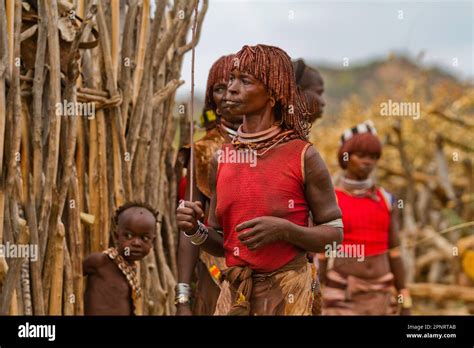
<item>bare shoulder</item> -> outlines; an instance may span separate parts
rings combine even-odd
[[[319,155],[319,153],[315,147],[312,143],[308,143],[308,145],[305,154],[305,160],[307,161]]]
[[[314,145],[312,145],[307,148],[305,155],[305,194],[312,213],[315,224],[322,224],[341,217],[341,212],[338,206],[333,186],[329,172],[324,161]]]
[[[83,264],[83,273],[86,274],[91,274],[97,272],[97,270],[104,266],[108,264],[109,259],[107,255],[103,253],[96,252],[91,254],[84,259]]]
[[[307,147],[305,154],[305,167],[306,177],[311,181],[317,181],[323,177],[326,178],[325,179],[329,177],[329,173],[327,169],[326,165],[320,154],[313,144],[309,144],[311,145]]]

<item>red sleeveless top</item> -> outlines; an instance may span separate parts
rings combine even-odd
[[[359,197],[353,196],[336,187],[335,191],[337,196],[338,204],[342,212],[342,216],[344,227],[344,235],[343,246],[358,244],[364,246],[364,252],[365,256],[370,256],[380,254],[386,252],[389,246],[389,238],[390,212],[385,199],[380,189],[377,189],[376,194],[379,200],[377,201],[369,197]]]
[[[257,158],[256,165],[252,166],[248,163],[226,163],[222,160],[218,167],[216,182],[217,201],[216,216],[220,225],[223,229],[225,254],[227,266],[249,266],[257,272],[270,272],[282,267],[300,253],[300,249],[289,243],[280,241],[269,244],[259,249],[251,251],[237,239],[238,234],[248,230],[236,232],[235,227],[241,223],[258,217],[273,216],[286,219],[298,225],[307,226],[309,213],[304,191],[304,157],[306,149],[311,145],[307,141],[296,139],[270,150],[262,156]],[[221,150],[235,150],[231,144],[224,144]]]

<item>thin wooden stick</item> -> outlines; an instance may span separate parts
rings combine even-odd
[[[193,37],[192,41],[183,46],[178,48],[176,53],[179,56],[183,55],[197,45],[198,41],[199,42],[203,21],[208,8],[209,2],[208,0],[203,0],[203,3],[199,12],[199,14],[197,18],[197,24],[196,35],[193,35]]]
[[[194,79],[195,57],[196,31],[197,22],[198,16],[198,8],[199,0],[195,0],[194,11],[194,23],[192,29],[192,51],[191,74],[191,111],[190,134],[190,158],[189,175],[190,187],[193,188],[194,186],[194,132],[194,124],[193,120],[194,116]],[[193,189],[190,190],[189,200],[193,202]]]
[[[78,297],[82,297],[81,294],[76,294],[74,290],[73,273],[72,263],[70,254],[67,246],[65,241],[63,245],[64,253],[64,278],[63,301],[63,315],[74,315],[74,311],[75,303]]]
[[[122,124],[126,125],[128,120],[129,106],[133,96],[133,84],[130,83],[132,76],[132,57],[134,26],[138,10],[138,2],[134,0],[129,1],[129,5],[125,21],[122,39],[121,69],[121,75],[119,85],[123,92],[123,102],[121,108]],[[125,126],[122,130],[124,137],[125,135]]]
[[[6,17],[7,21],[6,22],[7,26],[8,38],[8,50],[9,54],[8,59],[8,66],[9,76],[11,76],[13,68],[14,62],[14,48],[13,50],[14,44],[14,26],[15,8],[15,4],[16,0],[11,2],[11,0],[6,2]]]
[[[12,295],[10,307],[8,315],[13,316],[19,315],[18,306],[18,294],[17,289],[14,289],[13,291],[13,295]]]
[[[448,116],[444,112],[437,110],[432,110],[427,113],[437,116],[446,121],[447,121],[452,124],[456,124],[459,126],[466,128],[472,129],[474,128],[474,124],[470,123],[467,122],[461,119],[456,118]]]
[[[36,209],[39,209],[41,200],[42,187],[41,182],[43,167],[43,143],[41,138],[42,134],[42,124],[41,119],[44,84],[45,68],[45,57],[47,37],[47,21],[48,19],[45,10],[44,2],[38,2],[38,14],[40,19],[38,25],[38,39],[36,49],[34,76],[33,89],[32,87],[33,95],[33,166],[33,189]]]
[[[456,195],[450,179],[449,174],[448,164],[444,155],[443,146],[443,137],[439,134],[437,134],[435,144],[436,142],[435,158],[437,166],[437,173],[439,182],[447,196],[448,200],[457,201]]]
[[[89,122],[89,161],[88,174],[89,180],[88,184],[89,192],[89,212],[96,216],[100,215],[98,193],[99,189],[98,168],[98,147],[97,124],[97,117]],[[95,221],[90,231],[91,251],[96,252],[100,251],[99,242],[99,227],[98,222]]]
[[[16,258],[11,262],[11,266],[6,276],[5,282],[3,286],[2,293],[2,300],[0,308],[0,315],[6,315],[9,313],[12,300],[12,298],[16,298],[15,289],[19,280],[21,268],[23,262],[26,258]],[[25,220],[21,224],[21,231],[16,244],[21,245],[27,245],[30,237],[28,227]]]
[[[33,311],[34,315],[45,315],[43,292],[43,288],[41,280],[41,261],[40,257],[38,232],[37,227],[36,208],[33,191],[33,179],[30,173],[29,177],[28,196],[26,207],[26,217],[27,217],[30,234],[31,245],[36,246],[38,250],[38,255],[36,260],[30,260],[31,281],[33,296]]]
[[[29,179],[29,175],[31,172],[31,166],[30,145],[29,128],[31,119],[26,102],[21,103],[21,114],[22,116],[20,120],[21,128],[21,156],[22,158],[20,162],[22,181],[23,185],[20,200],[23,206],[27,206],[26,205],[28,194]]]
[[[5,194],[5,177],[3,173],[3,159],[5,139],[6,106],[5,108],[6,100],[6,93],[5,84],[6,76],[8,72],[10,64],[9,59],[9,43],[7,37],[7,26],[6,21],[0,21],[0,222],[0,243],[3,243],[4,228]],[[5,277],[8,271],[8,266],[4,256],[0,256],[0,286],[2,286]],[[0,13],[5,13],[5,2],[0,0]]]
[[[81,231],[80,212],[78,204],[69,206],[70,241],[71,259],[73,278],[75,301],[75,315],[81,315],[84,313],[83,302],[83,297],[82,295],[84,290],[82,266],[83,256],[83,239]],[[76,175],[75,171],[71,177],[70,189],[69,191],[71,200],[74,202],[78,202],[80,200],[77,175]]]
[[[12,196],[13,193],[14,182],[20,158],[21,128],[21,108],[20,85],[20,67],[18,64],[14,64],[12,68],[11,83],[11,88],[9,92],[9,97],[7,111],[12,117],[11,122],[12,129],[10,142],[10,152],[8,162],[8,167],[6,183],[7,192]],[[16,59],[20,57],[20,38],[22,5],[20,0],[15,0],[14,38],[13,55]]]
[[[76,147],[75,168],[73,168],[74,176],[77,181],[77,192],[74,198],[76,204],[75,206],[78,212],[85,210],[87,205],[86,198],[85,180],[86,174],[86,141],[87,143],[86,134],[86,127],[84,119],[81,116],[77,121],[77,142]],[[81,18],[85,18],[85,0],[77,0],[77,13]],[[77,90],[80,91],[87,88],[82,86],[83,82],[82,75],[79,75],[76,84]],[[82,302],[82,296],[77,294],[76,308],[76,315],[83,314],[83,311],[77,308],[79,300]],[[85,232],[85,228],[79,221],[78,228],[78,234],[82,237]],[[82,59],[82,64],[84,64],[84,59]],[[74,221],[71,223],[76,226]],[[76,95],[80,94],[76,91]],[[72,176],[70,180],[74,180]],[[81,273],[81,279],[82,277],[82,271]]]
[[[9,48],[7,40],[7,26],[5,21],[0,21],[0,178],[4,177],[3,176],[3,162],[5,125],[6,115],[6,107],[5,109],[6,101],[5,97],[6,93],[5,86],[5,81],[6,77],[9,67],[9,54],[8,50]],[[0,1],[0,13],[5,13],[5,2]],[[4,226],[0,226],[0,230],[2,230]],[[2,190],[1,186],[0,190]]]
[[[97,251],[105,250],[109,246],[110,220],[109,214],[108,195],[107,172],[107,165],[106,140],[107,138],[106,133],[105,116],[101,109],[97,112],[98,124],[97,130],[98,142],[98,154],[99,176],[99,208],[100,212],[98,218],[97,232],[99,237],[99,245]]]
[[[112,24],[111,47],[111,60],[114,78],[115,81],[117,81],[118,71],[119,51],[120,43],[120,0],[111,0],[111,18]]]
[[[474,302],[474,293],[471,287],[455,285],[447,285],[428,283],[413,283],[408,286],[413,297],[427,297],[432,299],[436,301],[442,301],[446,299],[452,299],[465,301],[470,302]]]
[[[139,38],[138,42],[138,46],[137,67],[136,67],[133,81],[133,104],[135,105],[138,96],[139,88],[142,78],[144,69],[144,65],[146,45],[146,41],[148,34],[149,19],[150,9],[150,0],[143,0],[141,22]]]
[[[60,116],[54,112],[50,115],[48,154],[45,176],[45,180],[41,210],[39,231],[41,256],[43,261],[46,251],[46,247],[52,199],[52,193],[57,174],[58,166],[60,129]],[[59,40],[57,25],[57,0],[47,0],[45,8],[48,20],[48,41],[49,55],[50,75],[49,79],[50,83],[50,100],[51,106],[55,106],[60,103],[61,96],[60,73]]]
[[[152,126],[151,124],[153,112],[153,103],[147,102],[145,108],[140,131],[140,141],[137,146],[132,175],[133,179],[134,193],[133,195],[135,200],[145,201],[145,191],[146,171],[137,163],[145,163],[149,149],[149,143],[151,142],[152,134]],[[147,91],[147,100],[152,100],[152,80],[148,78],[149,84]]]
[[[186,29],[187,22],[178,15],[176,15],[167,31],[163,34],[154,53],[153,64],[156,68],[161,63],[164,58],[170,47],[173,43],[176,38],[176,35],[181,31]],[[191,5],[189,12],[191,13],[186,13],[186,15],[191,15],[193,7]],[[194,44],[197,40],[193,40]],[[192,34],[195,35],[195,33]]]
[[[176,91],[178,87],[184,84],[184,80],[177,80],[175,79],[168,82],[165,87],[164,87],[153,95],[153,106],[157,106],[167,99]]]
[[[60,222],[52,241],[54,253],[53,251],[52,255],[53,259],[50,291],[49,294],[49,315],[61,315],[62,313],[63,280],[64,260],[64,242],[65,234],[64,225]]]

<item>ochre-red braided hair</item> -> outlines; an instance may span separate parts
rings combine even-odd
[[[232,53],[231,55],[221,56],[211,67],[208,77],[206,90],[205,105],[205,110],[211,110],[216,111],[217,107],[214,102],[213,95],[213,88],[215,84],[220,83],[227,85],[231,68],[232,67],[234,55]]]
[[[270,94],[275,100],[280,111],[281,116],[282,128],[295,131],[299,138],[306,140],[311,126],[309,119],[309,115],[303,98],[296,84],[292,63],[290,58],[285,51],[277,47],[260,44],[255,46],[243,46],[233,59],[232,70],[237,69],[242,72],[249,73],[262,82],[266,87]]]

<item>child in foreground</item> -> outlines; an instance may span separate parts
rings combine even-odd
[[[145,203],[129,202],[117,209],[114,219],[116,228],[114,233],[117,241],[118,248],[112,247],[100,253],[93,253],[86,258],[83,263],[83,273],[87,278],[87,284],[84,296],[84,315],[136,315],[136,301],[141,295],[136,270],[136,262],[144,258],[151,251],[156,234],[157,214],[153,208]]]

